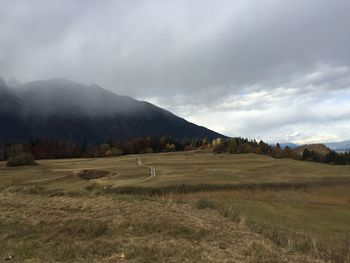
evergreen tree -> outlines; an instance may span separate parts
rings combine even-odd
[[[306,148],[305,148],[302,154],[302,160],[304,160],[305,161],[309,159],[311,154],[310,155],[310,151]]]

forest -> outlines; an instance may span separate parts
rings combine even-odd
[[[154,137],[133,138],[126,141],[115,141],[109,140],[100,144],[93,144],[85,140],[83,143],[79,144],[67,141],[52,139],[31,138],[27,143],[3,143],[0,147],[0,160],[7,161],[9,166],[14,166],[24,164],[33,164],[35,159],[85,158],[110,157],[131,154],[136,154],[166,152],[200,150],[209,150],[216,154],[226,153],[233,154],[238,154],[253,153],[257,154],[268,155],[278,159],[283,158],[287,158],[304,161],[308,161],[326,163],[338,165],[350,165],[350,152],[338,153],[329,149],[326,154],[308,149],[307,145],[301,153],[288,147],[282,148],[278,142],[274,147],[261,140],[259,142],[245,138],[240,137],[230,138],[218,138],[210,141],[206,138],[186,138],[179,140],[166,136]]]

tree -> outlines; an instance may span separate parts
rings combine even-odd
[[[325,162],[328,163],[335,163],[336,159],[338,155],[335,151],[330,151],[325,157]]]
[[[225,150],[225,148],[223,144],[218,144],[213,148],[213,152],[219,154],[219,153],[223,153]]]
[[[266,143],[261,140],[260,141],[258,145],[259,149],[260,152],[264,154],[268,154],[270,150],[270,146]]]
[[[1,146],[0,151],[0,161],[6,160],[5,148],[2,148]]]
[[[217,138],[213,140],[212,143],[212,144],[214,147],[221,144],[222,143],[222,139],[221,138]]]
[[[346,163],[344,157],[344,155],[342,154],[338,154],[338,155],[335,160],[335,164],[338,165],[345,165]]]
[[[88,141],[85,139],[81,145],[80,148],[80,153],[84,153],[87,149],[88,145]]]
[[[32,165],[36,164],[33,156],[31,153],[23,152],[16,155],[12,156],[7,160],[6,165],[9,167],[15,166]]]
[[[154,152],[152,148],[151,147],[147,147],[149,148],[146,148],[144,152],[147,153],[153,153]]]
[[[203,147],[204,146],[207,146],[208,144],[209,143],[207,138],[204,138],[201,143]]]
[[[350,164],[350,152],[344,152],[344,156],[345,164],[348,165]]]
[[[165,146],[164,151],[168,152],[175,151],[175,145],[170,143],[167,143]]]
[[[99,145],[98,148],[98,156],[109,156],[108,153],[109,155],[110,149],[111,149],[109,144],[105,143],[106,144]]]
[[[283,151],[283,157],[286,158],[297,159],[295,160],[299,159],[299,157],[290,147],[286,146]]]
[[[237,153],[237,149],[238,149],[236,140],[231,140],[228,142],[227,151],[232,154]]]
[[[23,147],[24,149],[23,145],[19,144],[14,144],[9,146],[8,146],[6,150],[6,155],[9,157],[13,157],[20,154],[22,151],[23,153]]]
[[[274,146],[271,153],[271,155],[272,157],[280,159],[283,158],[283,151],[278,143],[275,148]]]
[[[243,153],[254,153],[255,151],[253,147],[253,146],[248,143],[245,143],[241,144],[240,148],[240,152]]]
[[[310,151],[306,148],[305,148],[302,154],[302,160],[306,161],[307,160],[310,158]]]

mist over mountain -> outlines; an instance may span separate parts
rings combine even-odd
[[[17,79],[13,77],[8,80],[6,82],[9,87],[17,87],[23,84]]]
[[[125,140],[129,138],[147,136],[161,136],[166,135],[176,138],[206,137],[213,138],[221,135],[204,127],[198,126],[150,103],[137,100],[127,96],[119,96],[97,85],[84,85],[61,78],[35,81],[19,85],[15,88],[10,87],[0,78],[0,121],[3,125],[0,131],[0,141],[15,140],[26,140],[32,137],[53,138],[80,142],[84,140],[99,142],[109,139],[118,140]]]

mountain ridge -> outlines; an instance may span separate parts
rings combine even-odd
[[[345,140],[343,141],[329,142],[319,143],[317,144],[322,144],[334,151],[341,152],[350,151],[350,140]],[[281,148],[283,149],[287,146],[292,149],[294,149],[304,145],[309,145],[307,144],[298,144],[291,142],[288,142],[284,143],[279,143]],[[276,143],[273,143],[272,146],[276,146]]]
[[[98,142],[109,139],[116,140],[125,140],[129,138],[148,136],[170,136],[178,139],[196,137],[205,137],[212,138],[225,136],[201,126],[192,123],[164,109],[145,101],[140,101],[128,96],[118,95],[97,85],[85,85],[62,78],[56,78],[47,80],[32,81],[21,85],[13,89],[7,86],[5,82],[0,80],[0,122],[6,123],[6,127],[0,131],[0,140],[24,140],[34,137],[52,138],[75,141],[89,140]]]
[[[344,140],[346,141],[332,142],[325,143],[325,145],[333,150],[340,152],[347,151],[349,151],[350,149],[350,140]]]

